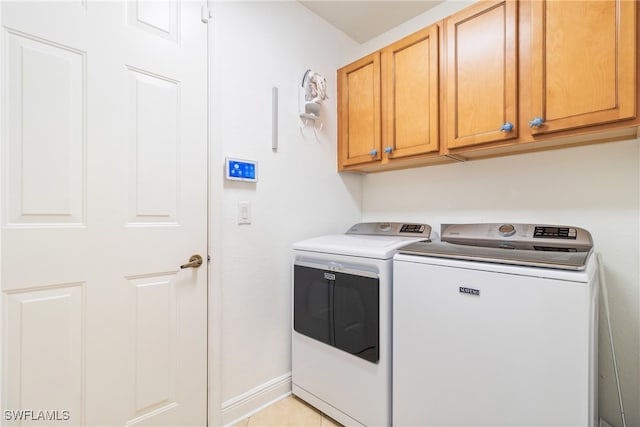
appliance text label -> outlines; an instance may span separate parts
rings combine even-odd
[[[478,289],[469,288],[465,287],[459,287],[459,292],[465,294],[480,296],[480,290]]]
[[[335,278],[335,274],[326,272],[324,274],[324,278],[331,281],[335,281],[336,277]]]

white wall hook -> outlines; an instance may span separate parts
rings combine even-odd
[[[315,119],[307,118],[302,118],[301,116],[301,120],[299,124],[299,128],[302,136],[306,138],[304,131],[305,128],[311,128],[314,134],[316,141],[320,141],[318,134],[318,132],[322,130],[324,125],[322,121],[319,121],[320,125],[318,128],[316,125],[317,121]]]

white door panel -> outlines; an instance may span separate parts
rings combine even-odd
[[[2,408],[8,410],[56,410],[67,418],[55,421],[55,425],[206,425],[206,355],[207,263],[197,269],[179,269],[195,253],[207,258],[206,26],[200,22],[200,3],[172,1],[118,2],[0,2],[1,89],[2,185],[2,376]],[[20,425],[38,424],[43,422],[26,419]]]
[[[128,68],[128,77],[129,95],[128,101],[130,168],[128,188],[130,196],[128,225],[137,224],[177,224],[177,201],[178,167],[177,161],[179,153],[178,140],[178,124],[179,82],[152,75],[143,71]]]
[[[9,97],[11,101],[8,120],[9,143],[8,160],[12,166],[9,170],[6,224],[13,227],[23,224],[53,225],[61,223],[83,225],[85,204],[84,183],[84,76],[85,56],[82,52],[13,31],[7,34]]]
[[[58,286],[51,286],[45,289],[33,289],[27,292],[9,293],[5,296],[8,315],[7,323],[11,326],[5,338],[6,348],[5,356],[10,369],[6,371],[5,381],[10,384],[21,384],[18,392],[8,393],[4,409],[37,408],[44,410],[59,408],[62,425],[70,425],[70,420],[63,420],[73,414],[82,420],[84,401],[82,393],[83,369],[82,347],[83,343],[83,314],[84,283],[71,283]],[[61,411],[68,411],[66,416]]]

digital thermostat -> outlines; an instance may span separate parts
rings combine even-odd
[[[226,168],[226,179],[233,180],[253,182],[257,182],[257,175],[258,171],[257,162],[253,161],[230,158],[225,158]]]

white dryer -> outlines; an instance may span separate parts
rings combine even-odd
[[[586,230],[575,227],[522,224],[459,224],[442,227],[441,242],[412,244],[402,249],[394,258],[393,322],[393,426],[597,426],[597,346],[598,279],[596,258],[592,253],[592,238]]]
[[[292,378],[292,392],[341,423],[350,426],[389,426],[391,421],[391,297],[393,256],[398,249],[411,243],[430,239],[431,228],[424,224],[380,223],[365,223],[354,225],[345,234],[324,236],[294,243],[293,280]]]

